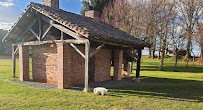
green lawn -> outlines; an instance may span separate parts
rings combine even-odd
[[[152,110],[150,109],[157,110],[170,109],[183,110],[187,109],[196,110],[203,110],[203,66],[196,65],[194,66],[190,65],[186,69],[184,63],[178,63],[178,70],[181,72],[173,72],[173,62],[166,61],[164,65],[166,71],[158,71],[159,61],[154,60],[145,60],[141,65],[141,76],[145,77],[140,81],[145,82],[149,82],[158,83],[158,85],[132,86],[124,87],[120,87],[109,89],[109,96],[104,96],[96,95],[92,93],[85,93],[77,91],[71,90],[43,90],[39,89],[16,84],[9,82],[12,78],[11,69],[11,60],[0,60],[0,109],[51,109],[111,109],[120,109],[118,110],[127,109],[132,109],[136,110],[143,109]],[[136,64],[134,65],[133,72],[131,75],[135,75]]]

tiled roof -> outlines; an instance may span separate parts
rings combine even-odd
[[[46,6],[37,3],[33,3],[31,2],[30,6],[27,7],[30,8],[31,8],[57,22],[66,27],[78,32],[81,35],[91,40],[94,40],[100,42],[106,42],[110,44],[120,44],[125,46],[141,47],[150,46],[149,44],[128,34],[127,33],[120,30],[102,22],[94,20],[94,19],[80,15],[79,15],[69,12],[60,9],[56,9]]]

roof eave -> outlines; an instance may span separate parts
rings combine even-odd
[[[31,5],[29,5],[28,5],[26,10],[25,8],[25,10],[21,15],[18,20],[14,25],[14,27],[13,25],[10,31],[9,29],[9,31],[6,35],[2,40],[2,42],[7,42],[6,39],[13,31],[15,29],[19,22],[28,11],[30,9]]]

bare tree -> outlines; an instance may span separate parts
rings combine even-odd
[[[201,57],[201,62],[203,62],[203,23],[202,23],[198,25],[197,31],[195,35],[195,40],[200,48],[201,54],[200,53]]]
[[[132,8],[130,4],[129,4],[127,0],[114,0],[113,2],[109,2],[109,3],[105,8],[104,6],[103,13],[101,15],[100,20],[109,24],[126,32],[130,34],[132,30],[133,21],[132,17],[132,13],[131,12]]]
[[[197,28],[197,25],[199,21],[200,23],[200,18],[202,15],[202,0],[179,0],[178,5],[177,12],[180,22],[181,20],[180,24],[182,27],[182,28],[185,32],[185,37],[187,40],[187,45],[186,54],[186,58],[185,56],[187,63],[188,61],[189,56],[190,58],[190,49],[192,44],[192,40],[191,42],[193,35],[194,37],[194,33]]]
[[[173,28],[173,21],[174,21],[176,17],[176,13],[174,12],[175,8],[175,2],[170,2],[165,0],[163,1],[161,0],[157,2],[162,5],[161,6],[159,9],[160,10],[158,14],[157,12],[157,15],[160,21],[158,22],[157,26],[156,30],[157,29],[158,40],[159,40],[161,52],[161,59],[159,68],[162,72],[163,68],[164,61],[166,50],[167,49],[169,44],[170,44],[172,39],[173,39],[172,34],[173,30],[172,26]]]

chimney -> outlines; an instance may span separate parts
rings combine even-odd
[[[91,10],[90,11],[86,11],[85,14],[86,17],[89,17],[99,21],[99,13],[97,11]]]
[[[54,8],[59,9],[59,0],[43,0],[42,3],[44,5]]]

